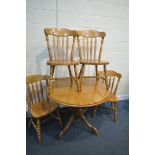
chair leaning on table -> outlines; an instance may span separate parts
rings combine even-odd
[[[49,60],[47,61],[47,65],[50,65],[50,75],[52,79],[54,74],[55,68],[55,66],[67,66],[68,68],[69,74],[71,81],[71,85],[73,82],[72,80],[75,79],[77,86],[79,92],[80,90],[80,83],[78,79],[78,75],[76,66],[79,65],[79,61],[74,60],[74,56],[75,40],[77,35],[75,30],[71,30],[63,28],[57,29],[59,28],[45,28],[44,31],[46,39],[48,51],[49,56]],[[75,76],[74,79],[71,71],[71,66],[75,66],[74,67]],[[69,50],[69,49],[71,45],[71,50]]]
[[[117,122],[117,105],[118,99],[116,94],[119,83],[122,76],[121,74],[111,70],[107,70],[106,73],[104,71],[100,71],[98,72],[99,76],[100,77],[104,80],[102,81],[105,82],[105,73],[107,77],[107,84],[108,90],[110,93],[108,100],[105,102],[111,102],[111,107],[107,107],[104,109],[109,109],[113,111],[114,113],[114,121]],[[93,115],[95,118],[97,107],[98,106],[94,107]]]
[[[103,61],[101,60],[102,52],[103,51],[102,48],[105,36],[106,36],[106,33],[104,32],[100,32],[93,30],[79,30],[81,31],[77,31],[78,48],[79,50],[80,64],[82,64],[81,69],[79,74],[79,78],[83,76],[84,76],[85,65],[94,65],[95,67],[96,76],[98,76],[98,65],[102,65],[104,66],[104,70],[106,70],[106,65],[110,64],[109,63],[108,61]]]
[[[32,124],[36,130],[38,135],[38,142],[41,143],[41,123],[52,117],[50,117],[44,118],[47,116],[53,116],[58,120],[59,120],[60,125],[62,125],[62,121],[59,113],[58,106],[57,104],[51,101],[50,102],[48,96],[47,98],[49,78],[47,75],[31,75],[26,77],[27,92],[26,99],[29,111],[31,116],[29,124],[29,126]],[[56,116],[52,113],[56,112],[57,116]],[[43,119],[42,121],[40,120]]]

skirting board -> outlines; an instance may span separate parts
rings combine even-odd
[[[123,95],[118,95],[118,100],[128,100],[129,99],[129,95],[127,94]]]

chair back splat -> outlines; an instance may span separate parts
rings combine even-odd
[[[50,61],[51,60],[73,60],[74,54],[75,43],[76,35],[76,31],[63,28],[57,29],[59,28],[45,28],[44,31],[46,39],[48,51]]]
[[[81,60],[96,60],[100,61],[101,59],[103,45],[104,39],[106,35],[106,33],[104,32],[100,32],[93,30],[84,30],[82,31],[77,31],[78,39],[79,55]]]
[[[46,100],[47,101],[48,99],[46,93],[47,86],[49,82],[48,80],[48,76],[46,75],[31,75],[26,77],[27,91],[27,103],[29,107],[30,108],[32,104],[38,103],[42,103]]]
[[[119,83],[122,76],[121,74],[114,71],[108,70],[107,69],[106,73],[103,71],[99,71],[98,73],[104,80],[105,78],[105,73],[107,77],[107,81],[108,89],[112,94],[116,94]]]
[[[78,75],[76,65],[79,65],[79,61],[74,59],[75,41],[77,34],[75,30],[71,30],[63,28],[57,29],[59,28],[45,28],[44,31],[46,39],[48,51],[49,56],[49,60],[47,61],[47,65],[50,65],[50,74],[51,80],[54,76],[55,66],[67,66],[68,68],[69,75],[71,80],[71,84],[73,84],[73,78],[76,82],[77,86],[77,90],[80,91],[80,82],[78,79]],[[74,67],[75,76],[73,76],[71,68],[71,66],[75,66]]]

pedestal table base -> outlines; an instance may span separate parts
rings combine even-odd
[[[99,134],[98,130],[89,123],[86,119],[84,115],[84,110],[81,108],[74,108],[74,110],[73,108],[74,112],[72,116],[71,116],[69,120],[65,126],[62,131],[61,130],[58,136],[59,139],[62,139],[67,131],[68,131],[72,124],[75,120],[80,118],[83,123],[84,123],[86,127],[90,129],[91,132],[97,136],[99,135]]]

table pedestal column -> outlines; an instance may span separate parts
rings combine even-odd
[[[72,124],[75,120],[80,118],[83,123],[84,123],[86,127],[90,129],[91,132],[97,136],[99,135],[99,134],[98,130],[89,123],[86,119],[84,115],[84,110],[81,108],[74,108],[74,113],[73,114],[69,119],[69,120],[65,126],[62,131],[61,130],[58,136],[60,140],[61,139],[62,139],[67,131],[68,131]]]

